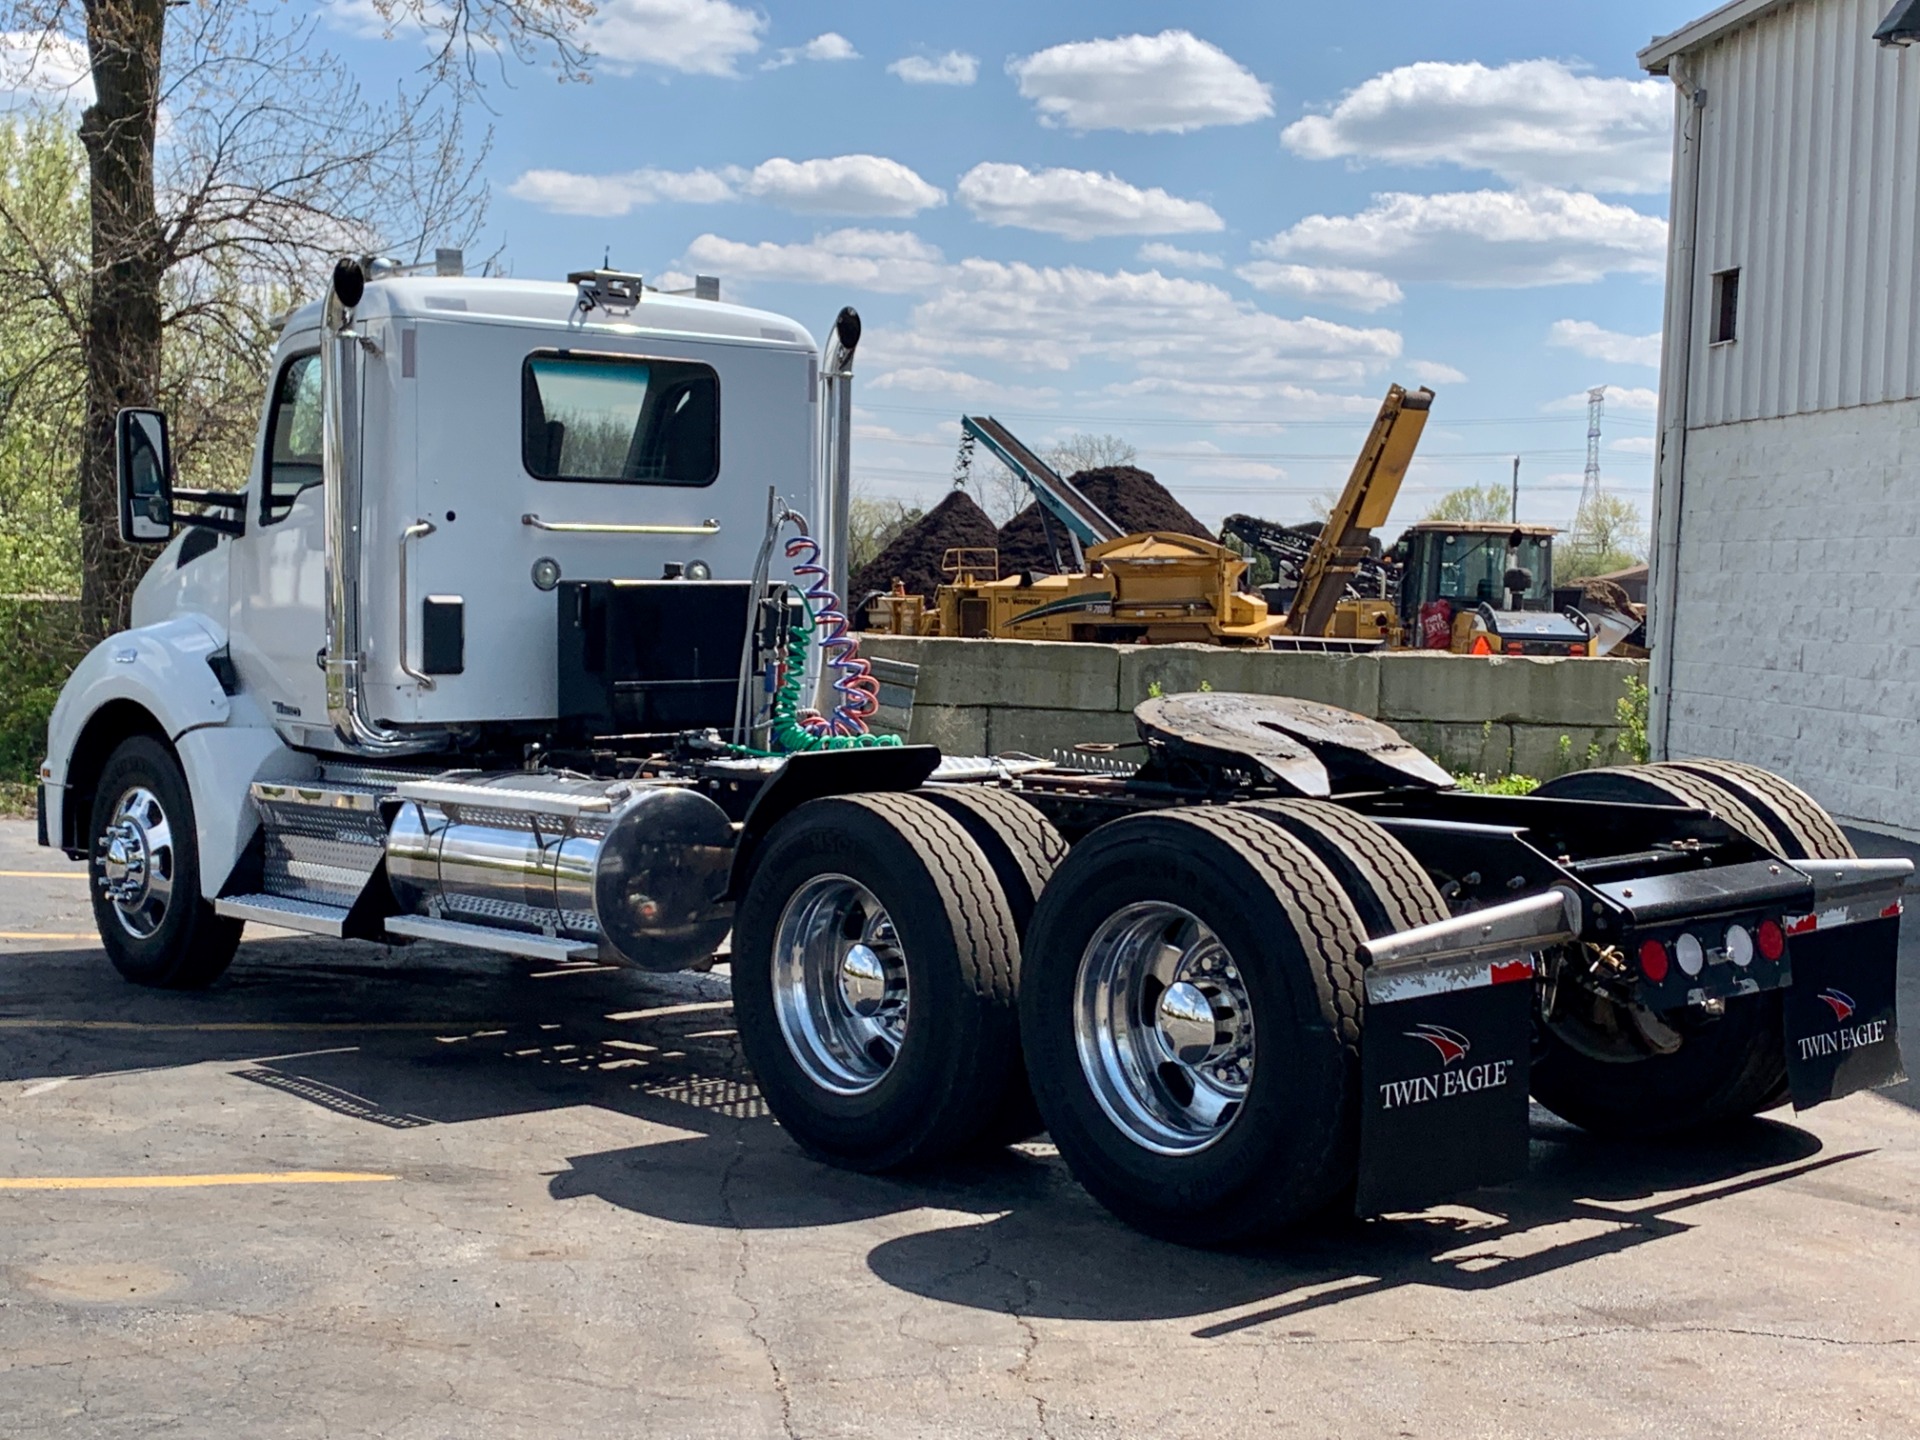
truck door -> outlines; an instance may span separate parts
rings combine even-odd
[[[280,361],[264,422],[248,532],[235,542],[232,573],[231,654],[241,678],[293,743],[327,745],[324,675],[316,659],[324,644],[325,567],[321,442],[320,364],[318,350],[294,348]]]

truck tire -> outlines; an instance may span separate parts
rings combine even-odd
[[[1772,831],[1740,795],[1689,772],[1656,765],[1638,765],[1625,767],[1604,767],[1570,773],[1545,782],[1533,793],[1542,798],[1578,799],[1618,803],[1676,806],[1708,810],[1758,844],[1771,849],[1775,843]]]
[[[983,786],[930,787],[917,793],[958,821],[987,857],[1011,909],[1017,936],[1023,941],[1039,898],[1070,846],[1039,809],[1012,792]],[[1001,1104],[982,1129],[977,1141],[982,1148],[998,1148],[1035,1137],[1044,1129],[1021,1058],[1016,1053],[1015,1070]]]
[[[1357,1168],[1362,977],[1357,955],[1365,930],[1336,878],[1308,847],[1271,821],[1230,809],[1181,809],[1129,816],[1097,830],[1068,855],[1042,897],[1026,939],[1020,1001],[1021,1031],[1037,1102],[1061,1156],[1092,1195],[1124,1220],[1162,1238],[1197,1246],[1227,1246],[1317,1214],[1352,1186]]]
[[[1258,802],[1236,807],[1279,826],[1308,846],[1339,880],[1365,927],[1370,939],[1450,918],[1447,905],[1425,870],[1401,842],[1382,827],[1341,806],[1324,801],[1294,799]]]
[[[1018,944],[1012,909],[985,855],[960,823],[917,794],[835,796],[806,803],[776,825],[764,843],[736,913],[732,967],[735,1014],[743,1047],[771,1111],[802,1147],[830,1163],[871,1172],[929,1163],[974,1142],[1018,1079],[1015,991]]]
[[[1692,775],[1741,800],[1764,825],[1779,853],[1787,859],[1857,859],[1857,851],[1831,816],[1805,791],[1771,772],[1738,762],[1702,759],[1660,762],[1652,768]]]
[[[1682,1020],[1679,1049],[1629,1060],[1606,1060],[1579,1048],[1549,1024],[1540,1024],[1532,1077],[1532,1097],[1559,1117],[1596,1133],[1647,1137],[1681,1133],[1739,1120],[1783,1104],[1788,1097],[1781,1000],[1777,993],[1729,999],[1717,1020]],[[1695,769],[1691,761],[1684,767],[1664,763],[1578,772],[1547,782],[1537,793],[1549,797],[1686,805],[1711,811],[1761,845],[1788,858],[1808,858],[1783,841],[1784,826],[1759,785],[1736,785]]]
[[[111,963],[129,982],[161,988],[197,989],[212,985],[232,963],[241,937],[244,922],[218,915],[202,894],[193,805],[186,780],[173,751],[159,738],[141,735],[126,739],[110,756],[97,781],[89,838],[89,880],[96,925]]]

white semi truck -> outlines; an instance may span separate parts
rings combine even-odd
[[[767,1102],[800,1145],[839,1165],[894,1168],[1047,1130],[1082,1183],[1131,1223],[1190,1244],[1234,1242],[1340,1204],[1377,1214],[1515,1176],[1526,1166],[1528,1094],[1579,1125],[1648,1135],[1831,1098],[1900,1075],[1893,979],[1905,862],[1861,861],[1818,805],[1768,773],[1708,760],[1588,772],[1523,799],[1468,795],[1384,725],[1276,696],[1172,695],[1140,706],[1137,749],[1086,763],[949,756],[865,734],[878,684],[851,648],[842,611],[854,312],[842,311],[823,350],[791,319],[713,301],[665,296],[607,270],[552,283],[414,276],[373,260],[345,260],[324,302],[293,313],[277,346],[250,484],[233,495],[178,487],[159,413],[120,416],[122,536],[162,547],[134,597],[133,622],[78,665],[53,715],[40,791],[42,840],[88,862],[99,933],[112,964],[138,984],[196,988],[220,977],[251,920],[335,938],[448,941],[542,959],[588,955],[656,971],[707,964],[729,932],[737,1026]]]

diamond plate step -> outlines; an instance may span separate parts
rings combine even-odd
[[[600,950],[597,943],[538,935],[421,916],[393,916],[384,921],[388,934],[463,945],[496,952],[549,961],[561,961],[599,958]]]
[[[269,894],[249,894],[215,899],[215,911],[220,915],[275,925],[282,928],[338,938],[342,936],[349,911],[345,908]]]

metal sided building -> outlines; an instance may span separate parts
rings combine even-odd
[[[1641,66],[1674,82],[1677,115],[1654,525],[1650,739],[1656,755],[1708,755],[1752,762],[1796,779],[1842,819],[1920,839],[1920,47],[1920,0],[1736,0],[1642,50]]]

